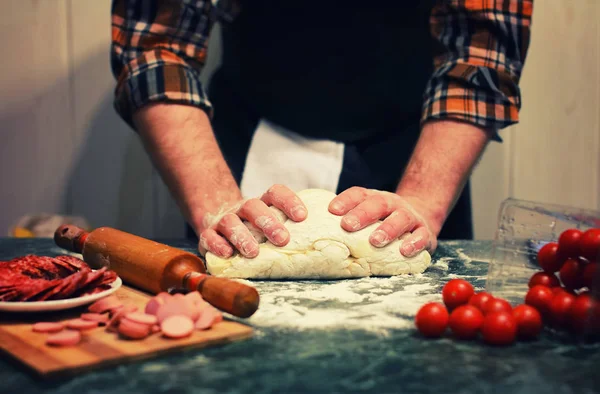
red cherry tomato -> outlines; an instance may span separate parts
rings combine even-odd
[[[545,272],[536,272],[530,279],[528,284],[529,288],[531,288],[537,285],[541,285],[552,288],[553,287],[560,286],[560,282],[554,273],[549,274]]]
[[[537,309],[542,315],[546,315],[549,311],[549,305],[553,298],[553,293],[551,289],[545,286],[538,285],[531,288],[527,293],[525,299],[525,303]],[[561,293],[560,291],[557,291],[557,295]]]
[[[580,242],[580,252],[581,256],[592,262],[598,261],[600,253],[600,229],[595,228],[585,231],[581,237]]]
[[[565,292],[569,294],[576,295],[574,291],[569,289],[564,288],[565,287],[560,287],[555,287],[551,288],[553,296],[561,292]]]
[[[584,266],[583,271],[582,277],[583,285],[584,286],[591,290],[600,283],[600,271],[599,273],[600,262],[593,263],[589,263]]]
[[[515,318],[512,313],[506,312],[495,312],[485,316],[481,329],[484,341],[489,344],[496,345],[508,345],[514,342],[517,334],[517,323]]]
[[[489,314],[499,312],[512,312],[512,308],[511,304],[507,301],[503,299],[499,298],[494,298],[486,302],[483,306],[483,312],[485,316]]]
[[[555,295],[549,305],[551,320],[552,324],[558,327],[565,327],[570,313],[570,310],[576,298],[574,295],[564,292],[562,292]]]
[[[522,304],[514,308],[513,315],[517,323],[517,328],[518,336],[524,339],[532,339],[537,337],[540,333],[543,327],[542,317],[538,310],[529,305]]]
[[[456,308],[450,315],[449,324],[450,328],[455,336],[460,339],[473,339],[476,337],[483,322],[484,317],[481,311],[476,307],[472,305],[463,305]]]
[[[582,287],[583,283],[583,266],[581,262],[577,260],[569,258],[565,262],[559,272],[560,279],[561,281],[567,289],[578,289]]]
[[[494,298],[490,293],[484,292],[481,292],[474,294],[469,300],[468,304],[476,307],[481,311],[483,312],[483,307],[486,303]]]
[[[420,333],[426,337],[433,338],[439,337],[443,334],[447,327],[449,319],[449,315],[445,306],[440,303],[431,302],[426,304],[420,308],[415,317],[415,324]]]
[[[571,306],[569,314],[569,325],[576,333],[580,334],[589,333],[592,328],[591,324],[596,302],[590,294],[580,294],[575,299]]]
[[[563,261],[558,254],[558,243],[551,242],[543,246],[538,252],[537,256],[538,262],[540,266],[545,272],[549,273],[553,273],[558,271],[562,266]]]
[[[569,257],[576,258],[580,256],[580,251],[579,246],[580,240],[583,234],[582,230],[574,229],[569,229],[562,232],[558,240],[558,254],[563,258],[567,258]]]
[[[445,283],[447,284],[443,287],[442,294],[444,303],[448,309],[452,310],[461,305],[467,304],[469,300],[474,293],[474,289],[472,285],[465,280],[459,279],[453,279]]]

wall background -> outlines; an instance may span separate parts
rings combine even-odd
[[[3,57],[0,69],[0,237],[21,215],[44,212],[83,215],[95,227],[108,225],[146,237],[178,237],[184,234],[183,221],[167,190],[151,165],[137,138],[117,116],[111,106],[114,81],[109,69],[110,0],[85,1],[65,0],[2,0],[0,18],[0,32]],[[524,105],[520,124],[503,132],[504,143],[491,145],[472,177],[476,238],[493,239],[500,202],[508,197],[571,205],[600,210],[600,3],[596,0],[545,0],[535,2],[532,41],[522,83]],[[205,83],[215,68],[220,51],[218,26],[212,35],[208,63],[204,73]]]

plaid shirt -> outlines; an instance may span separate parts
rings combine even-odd
[[[421,123],[437,119],[454,119],[464,121],[495,131],[517,122],[521,103],[521,93],[518,85],[529,45],[533,0],[436,0],[430,20],[432,34],[445,50],[434,57],[435,69],[424,91]],[[162,101],[198,106],[212,116],[212,107],[202,87],[199,73],[206,60],[208,36],[213,23],[218,20],[232,21],[239,10],[233,1],[201,0],[112,0],[112,40],[111,61],[113,73],[117,79],[115,95],[115,107],[120,116],[131,125],[131,113],[148,103]]]

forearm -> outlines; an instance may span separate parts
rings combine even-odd
[[[407,198],[413,198],[423,204],[422,209],[426,214],[433,232],[438,234],[448,214],[452,209],[472,171],[490,139],[490,134],[475,126],[463,122],[451,121],[437,121],[425,123],[415,149],[397,189],[397,194]]]
[[[206,227],[206,217],[214,214],[224,207],[234,204],[242,199],[241,193],[224,159],[213,133],[208,117],[204,111],[195,107],[183,105],[158,103],[146,106],[135,112],[133,120],[148,153],[190,225],[199,233]]]

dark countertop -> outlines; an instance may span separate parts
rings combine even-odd
[[[261,309],[247,322],[256,328],[255,336],[248,340],[213,348],[194,350],[83,374],[73,378],[48,382],[37,380],[4,357],[0,358],[0,393],[147,393],[285,393],[307,392],[448,393],[585,393],[600,392],[600,344],[582,344],[546,332],[538,341],[503,348],[488,347],[479,342],[460,342],[450,339],[424,340],[414,332],[413,317],[420,305],[431,300],[439,300],[442,286],[449,279],[459,277],[467,279],[480,291],[484,287],[492,244],[485,241],[442,242],[434,257],[434,264],[424,274],[412,277],[374,278],[325,282],[311,281],[253,282],[261,294]],[[26,254],[53,255],[65,253],[50,240],[0,238],[0,261]],[[194,251],[194,246],[184,241],[163,241],[171,245]]]

